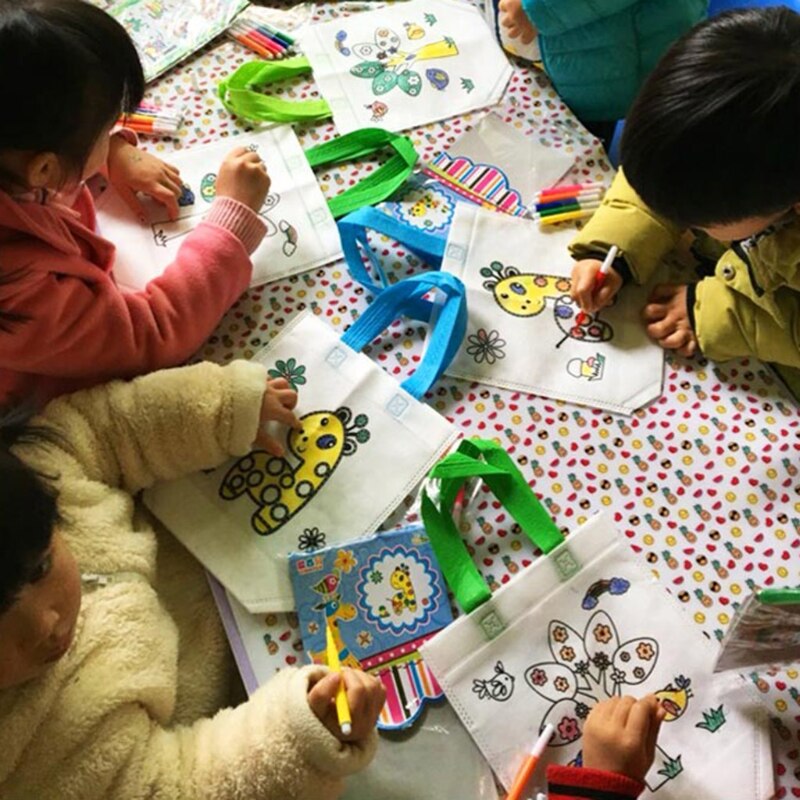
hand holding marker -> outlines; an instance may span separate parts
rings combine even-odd
[[[605,281],[612,264],[617,256],[619,249],[616,245],[612,245],[602,263],[600,268],[596,274],[593,293],[596,293],[602,286]],[[587,322],[588,316],[585,312],[581,310],[576,317],[576,324],[580,326]]]
[[[346,692],[337,647],[330,626],[330,622],[326,619],[326,657],[328,668],[339,674],[339,685],[337,690],[335,702],[340,729],[344,736],[350,736],[352,729],[352,723],[351,716],[346,696]]]
[[[531,749],[529,756],[526,758],[517,774],[510,790],[505,800],[522,800],[524,789],[532,776],[543,752],[554,735],[554,726],[551,724],[547,724]]]

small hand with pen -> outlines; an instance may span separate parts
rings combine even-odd
[[[156,157],[138,148],[119,135],[111,136],[107,161],[108,177],[124,201],[134,212],[141,221],[146,222],[146,216],[137,196],[138,192],[148,195],[165,207],[170,219],[175,220],[179,214],[178,200],[184,191],[179,171]]]
[[[614,268],[609,266],[601,285],[597,287],[598,279],[603,262],[597,259],[582,259],[574,264],[571,275],[571,281],[570,296],[584,312],[594,313],[609,305],[623,284],[622,278]]]
[[[653,763],[658,734],[665,713],[655,696],[651,694],[638,700],[630,696],[611,698],[600,703],[593,708],[586,721],[583,733],[583,767],[609,771],[642,781]]]
[[[295,430],[302,429],[302,424],[294,412],[297,401],[297,392],[290,388],[289,382],[285,378],[268,379],[262,401],[259,422],[259,428],[256,438],[255,443],[264,450],[277,457],[282,457],[285,453],[284,448],[278,440],[264,430],[263,426],[270,422],[280,422]]]
[[[329,672],[311,687],[307,695],[309,707],[326,728],[338,739],[343,742],[356,742],[365,738],[375,726],[386,697],[385,689],[379,679],[362,671],[343,667],[342,672]],[[350,712],[351,730],[348,736],[341,731],[335,702],[340,680],[344,681],[347,702]]]

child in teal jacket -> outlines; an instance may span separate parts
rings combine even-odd
[[[599,133],[597,123],[610,123],[624,117],[643,81],[669,46],[686,31],[706,16],[708,0],[501,0],[499,5],[501,24],[508,29],[512,38],[520,37],[523,42],[530,41],[537,32],[544,66],[560,96],[588,128]]]

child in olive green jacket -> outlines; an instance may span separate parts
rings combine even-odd
[[[647,81],[629,114],[622,145],[622,168],[601,206],[570,246],[574,258],[572,296],[586,312],[607,305],[627,278],[646,283],[664,258],[675,247],[687,227],[700,232],[706,241],[696,240],[696,250],[715,256],[716,263],[695,286],[657,286],[643,312],[649,335],[665,348],[689,357],[699,349],[714,361],[749,355],[795,368],[800,366],[800,149],[800,16],[783,6],[730,12],[703,23],[674,45]],[[601,289],[593,291],[601,260],[613,243],[622,251]],[[711,237],[717,252],[707,249]]]

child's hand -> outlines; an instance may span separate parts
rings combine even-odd
[[[595,292],[596,277],[602,265],[602,261],[595,259],[582,259],[574,264],[571,275],[571,283],[570,296],[580,307],[584,312],[593,313],[608,305],[622,286],[622,279],[618,272],[611,266],[600,289]]]
[[[651,294],[647,304],[643,310],[643,315],[648,335],[664,349],[673,350],[685,357],[692,357],[698,349],[697,338],[691,326],[687,304],[687,287],[683,285],[657,285]]]
[[[501,25],[507,29],[509,38],[513,39],[520,38],[522,44],[528,44],[533,41],[536,35],[536,29],[532,24],[526,14],[521,5],[521,0],[502,0],[499,4],[499,17]]]
[[[583,734],[583,763],[585,767],[613,772],[642,781],[653,763],[658,732],[665,713],[653,694],[638,700],[629,696],[619,698],[615,697],[600,703],[592,709],[585,724]]]
[[[344,681],[352,723],[351,735],[343,736],[339,724],[335,704],[335,699],[339,684],[340,674],[333,672],[328,674],[311,687],[308,696],[308,702],[311,709],[333,736],[344,742],[355,742],[364,739],[375,726],[386,697],[384,686],[380,680],[359,670],[343,668],[341,677]]]
[[[111,136],[107,163],[108,177],[126,203],[143,223],[147,220],[144,210],[135,193],[141,192],[151,197],[165,207],[171,221],[178,217],[178,199],[184,191],[179,171],[156,157],[135,147],[120,136]]]
[[[262,401],[259,423],[259,430],[256,437],[256,444],[274,456],[282,457],[285,452],[283,447],[275,438],[264,431],[263,427],[267,422],[274,421],[280,422],[294,429],[301,429],[302,425],[293,410],[297,403],[297,392],[291,389],[287,380],[282,378],[268,380]]]
[[[242,203],[258,213],[263,205],[270,187],[271,182],[267,172],[266,167],[258,154],[244,147],[238,147],[226,156],[220,167],[216,183],[216,195],[231,198]]]

